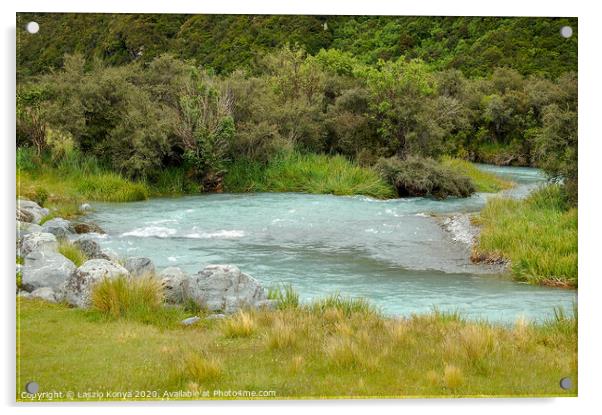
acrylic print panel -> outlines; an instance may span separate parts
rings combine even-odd
[[[17,14],[17,258],[17,401],[149,400],[577,396],[577,18],[119,14]]]

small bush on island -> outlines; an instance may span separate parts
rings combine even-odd
[[[403,160],[396,157],[381,159],[376,164],[375,168],[385,180],[395,186],[397,193],[400,197],[415,196],[429,196],[442,199],[448,197],[466,197],[474,193],[476,189],[469,177],[442,165],[433,159],[410,156]]]

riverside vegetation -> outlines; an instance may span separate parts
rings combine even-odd
[[[19,14],[18,21],[37,20],[44,28],[37,36],[20,37],[17,65],[17,194],[52,209],[46,219],[77,216],[84,201],[123,202],[203,192],[300,192],[345,195],[361,194],[380,199],[409,196],[466,197],[475,192],[500,192],[513,184],[475,168],[473,162],[543,168],[551,183],[523,201],[494,196],[474,220],[482,229],[472,253],[475,261],[509,261],[512,274],[521,281],[565,287],[577,287],[577,38],[559,39],[558,29],[565,24],[577,28],[576,19],[335,17],[303,16],[65,15]],[[279,303],[278,311],[246,310],[222,320],[205,320],[186,328],[179,322],[194,313],[205,316],[197,307],[166,307],[153,278],[132,285],[117,281],[97,286],[91,311],[22,298],[18,299],[18,342],[19,385],[30,379],[59,390],[133,389],[202,391],[217,389],[275,389],[278,397],[373,396],[575,395],[576,388],[565,392],[556,387],[561,376],[577,377],[577,317],[558,311],[554,320],[539,325],[521,321],[507,327],[463,320],[459,315],[438,313],[399,319],[386,318],[364,301],[333,297],[302,305],[292,289],[270,293]],[[77,265],[86,261],[84,253],[63,241],[57,249]],[[120,362],[119,367],[107,367],[106,360]]]

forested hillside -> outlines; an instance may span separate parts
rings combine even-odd
[[[421,59],[436,69],[457,68],[469,77],[489,75],[497,66],[511,67],[523,75],[536,74],[554,79],[566,71],[577,71],[577,18],[424,17],[364,16],[271,16],[249,15],[183,15],[35,14],[25,13],[17,16],[20,28],[31,20],[37,21],[42,29],[35,37],[19,32],[18,75],[38,74],[62,66],[64,53],[81,53],[87,58],[99,58],[113,65],[119,65],[138,60],[148,62],[166,51],[182,59],[194,59],[198,63],[219,73],[228,73],[241,68],[257,68],[257,58],[269,51],[287,44],[300,46],[312,55],[330,47],[351,53],[361,62],[371,64],[380,60],[394,60],[402,56]],[[559,28],[565,25],[571,26],[575,33],[571,39],[559,38]]]

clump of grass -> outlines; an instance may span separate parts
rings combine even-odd
[[[144,322],[149,322],[156,319],[155,314],[166,308],[161,307],[163,302],[163,289],[160,280],[151,276],[135,278],[130,278],[121,276],[113,279],[105,278],[94,287],[92,291],[91,298],[92,308],[105,315],[115,318],[126,318],[138,320]]]
[[[267,299],[276,300],[277,302],[277,307],[282,310],[289,309],[293,309],[298,308],[300,303],[299,298],[299,294],[295,290],[291,284],[275,287],[271,287],[268,291]]]
[[[339,294],[334,294],[322,299],[317,300],[309,305],[309,309],[314,313],[323,314],[330,310],[335,310],[348,317],[353,314],[374,315],[379,314],[378,310],[364,298],[357,298],[345,297]]]
[[[250,312],[240,311],[229,318],[225,319],[222,326],[222,330],[225,337],[233,338],[244,337],[249,337],[255,333],[256,329],[256,323]]]
[[[48,199],[49,195],[48,191],[45,188],[41,187],[36,187],[32,196],[31,200],[37,203],[39,206],[44,207],[45,204]]]
[[[365,362],[364,356],[362,356],[361,351],[357,344],[350,337],[333,337],[326,341],[324,348],[324,352],[328,360],[334,365],[341,368],[351,368],[364,366]]]
[[[296,374],[300,372],[303,368],[305,363],[305,358],[301,355],[296,355],[292,357],[289,367],[289,371],[293,374]]]
[[[22,256],[18,255],[16,257],[16,264],[23,265],[24,263],[24,258]]]
[[[123,202],[143,200],[147,199],[150,193],[147,185],[140,182],[134,182],[126,180],[119,174],[107,172],[92,176],[80,178],[77,182],[76,187],[79,193],[83,195],[86,199],[113,202]]]
[[[511,188],[513,184],[510,182],[502,179],[491,173],[481,170],[472,163],[465,160],[448,157],[444,157],[442,160],[442,165],[471,178],[477,192],[484,192],[491,193],[498,192],[505,189]]]
[[[67,218],[76,216],[80,214],[78,207],[84,201],[126,202],[146,199],[152,193],[149,183],[133,181],[102,167],[94,157],[87,156],[74,152],[63,158],[58,162],[53,161],[49,155],[33,156],[22,156],[28,152],[21,151],[22,164],[17,172],[17,196],[40,202],[50,207],[53,215]]]
[[[83,265],[88,259],[85,253],[80,249],[67,240],[64,239],[59,241],[59,246],[58,250],[61,254],[74,263],[76,267]]]
[[[444,369],[443,378],[446,387],[452,390],[458,389],[464,382],[464,375],[461,369],[453,365],[446,365]]]
[[[165,168],[158,172],[156,177],[153,178],[151,182],[153,193],[161,195],[179,195],[191,193],[199,193],[201,189],[198,183],[191,179],[184,168],[171,167],[173,168]]]
[[[298,341],[297,332],[294,327],[289,324],[285,323],[282,318],[278,318],[274,323],[272,331],[268,334],[267,343],[269,349],[286,349],[294,347]]]
[[[216,358],[208,358],[196,353],[189,353],[184,360],[184,365],[181,371],[181,375],[190,381],[202,383],[215,380],[221,377],[223,373],[222,365]]]
[[[410,156],[403,160],[396,157],[385,159],[380,159],[377,163],[375,168],[380,174],[382,178],[395,187],[400,197],[415,196],[423,196],[439,198],[454,197],[468,197],[475,191],[475,187],[470,178],[463,173],[447,167],[432,159]]]
[[[577,208],[568,208],[561,185],[549,185],[535,192],[525,200],[518,200],[502,198],[490,199],[480,215],[481,232],[472,256],[474,260],[483,261],[491,257],[504,258],[510,261],[513,274],[518,280],[532,283],[563,287],[577,287],[577,267]]]
[[[224,181],[226,191],[241,192],[255,191],[260,192],[299,192],[317,194],[356,195],[364,195],[382,199],[394,197],[394,192],[391,186],[381,179],[377,173],[369,168],[360,166],[339,155],[334,156],[315,154],[303,154],[296,152],[286,152],[272,159],[266,166],[244,160],[235,162],[229,168]]]

